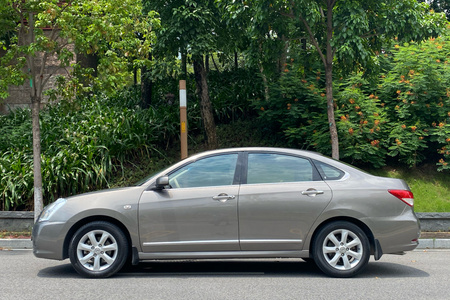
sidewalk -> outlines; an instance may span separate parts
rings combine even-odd
[[[450,249],[450,238],[443,238],[439,235],[434,235],[437,237],[432,237],[433,235],[428,234],[424,234],[424,238],[419,239],[419,246],[415,249]],[[12,250],[29,249],[33,248],[32,244],[31,239],[0,239],[0,250]]]

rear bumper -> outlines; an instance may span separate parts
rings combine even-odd
[[[379,242],[383,254],[396,254],[401,252],[414,250],[419,245],[420,229],[420,222],[412,211],[406,211],[405,213],[397,217],[379,218],[372,218],[371,223],[376,225],[376,229],[373,230],[374,236]]]

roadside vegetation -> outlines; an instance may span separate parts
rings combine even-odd
[[[450,27],[443,14],[437,14],[415,0],[350,2],[327,1],[334,8],[322,7],[323,1],[200,1],[143,1],[131,9],[132,1],[114,1],[114,5],[124,7],[119,11],[104,1],[74,1],[66,7],[57,1],[26,1],[6,0],[0,11],[0,77],[0,97],[7,98],[9,85],[20,85],[33,76],[23,71],[37,53],[58,54],[62,66],[68,66],[72,53],[53,47],[62,40],[49,40],[38,27],[36,41],[21,46],[15,30],[20,22],[23,32],[30,23],[21,22],[33,14],[14,16],[17,7],[35,11],[37,24],[63,33],[78,46],[78,50],[91,59],[88,67],[75,63],[69,77],[54,77],[56,84],[51,90],[39,91],[53,102],[40,110],[40,126],[32,125],[32,111],[20,108],[0,118],[0,210],[32,210],[37,206],[32,197],[37,185],[33,171],[33,152],[40,143],[43,200],[46,205],[60,197],[111,187],[129,185],[179,159],[179,126],[178,79],[187,79],[189,154],[217,147],[260,146],[288,147],[316,151],[329,156],[339,155],[340,159],[377,175],[404,178],[414,191],[418,212],[450,212]],[[327,9],[333,10],[338,42],[332,44],[325,30]],[[335,55],[325,59],[323,46],[330,44]],[[378,32],[380,20],[390,20],[384,31]],[[32,131],[40,129],[41,138],[33,141]],[[311,12],[302,16],[301,11]]]

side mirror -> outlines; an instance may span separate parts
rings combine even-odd
[[[155,190],[162,190],[166,187],[165,186],[169,185],[169,177],[167,176],[162,176],[156,179]]]

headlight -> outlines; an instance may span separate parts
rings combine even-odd
[[[40,217],[39,218],[38,222],[47,221],[52,217],[52,215],[66,203],[66,199],[62,198],[59,198],[58,200],[46,206],[43,211]]]

